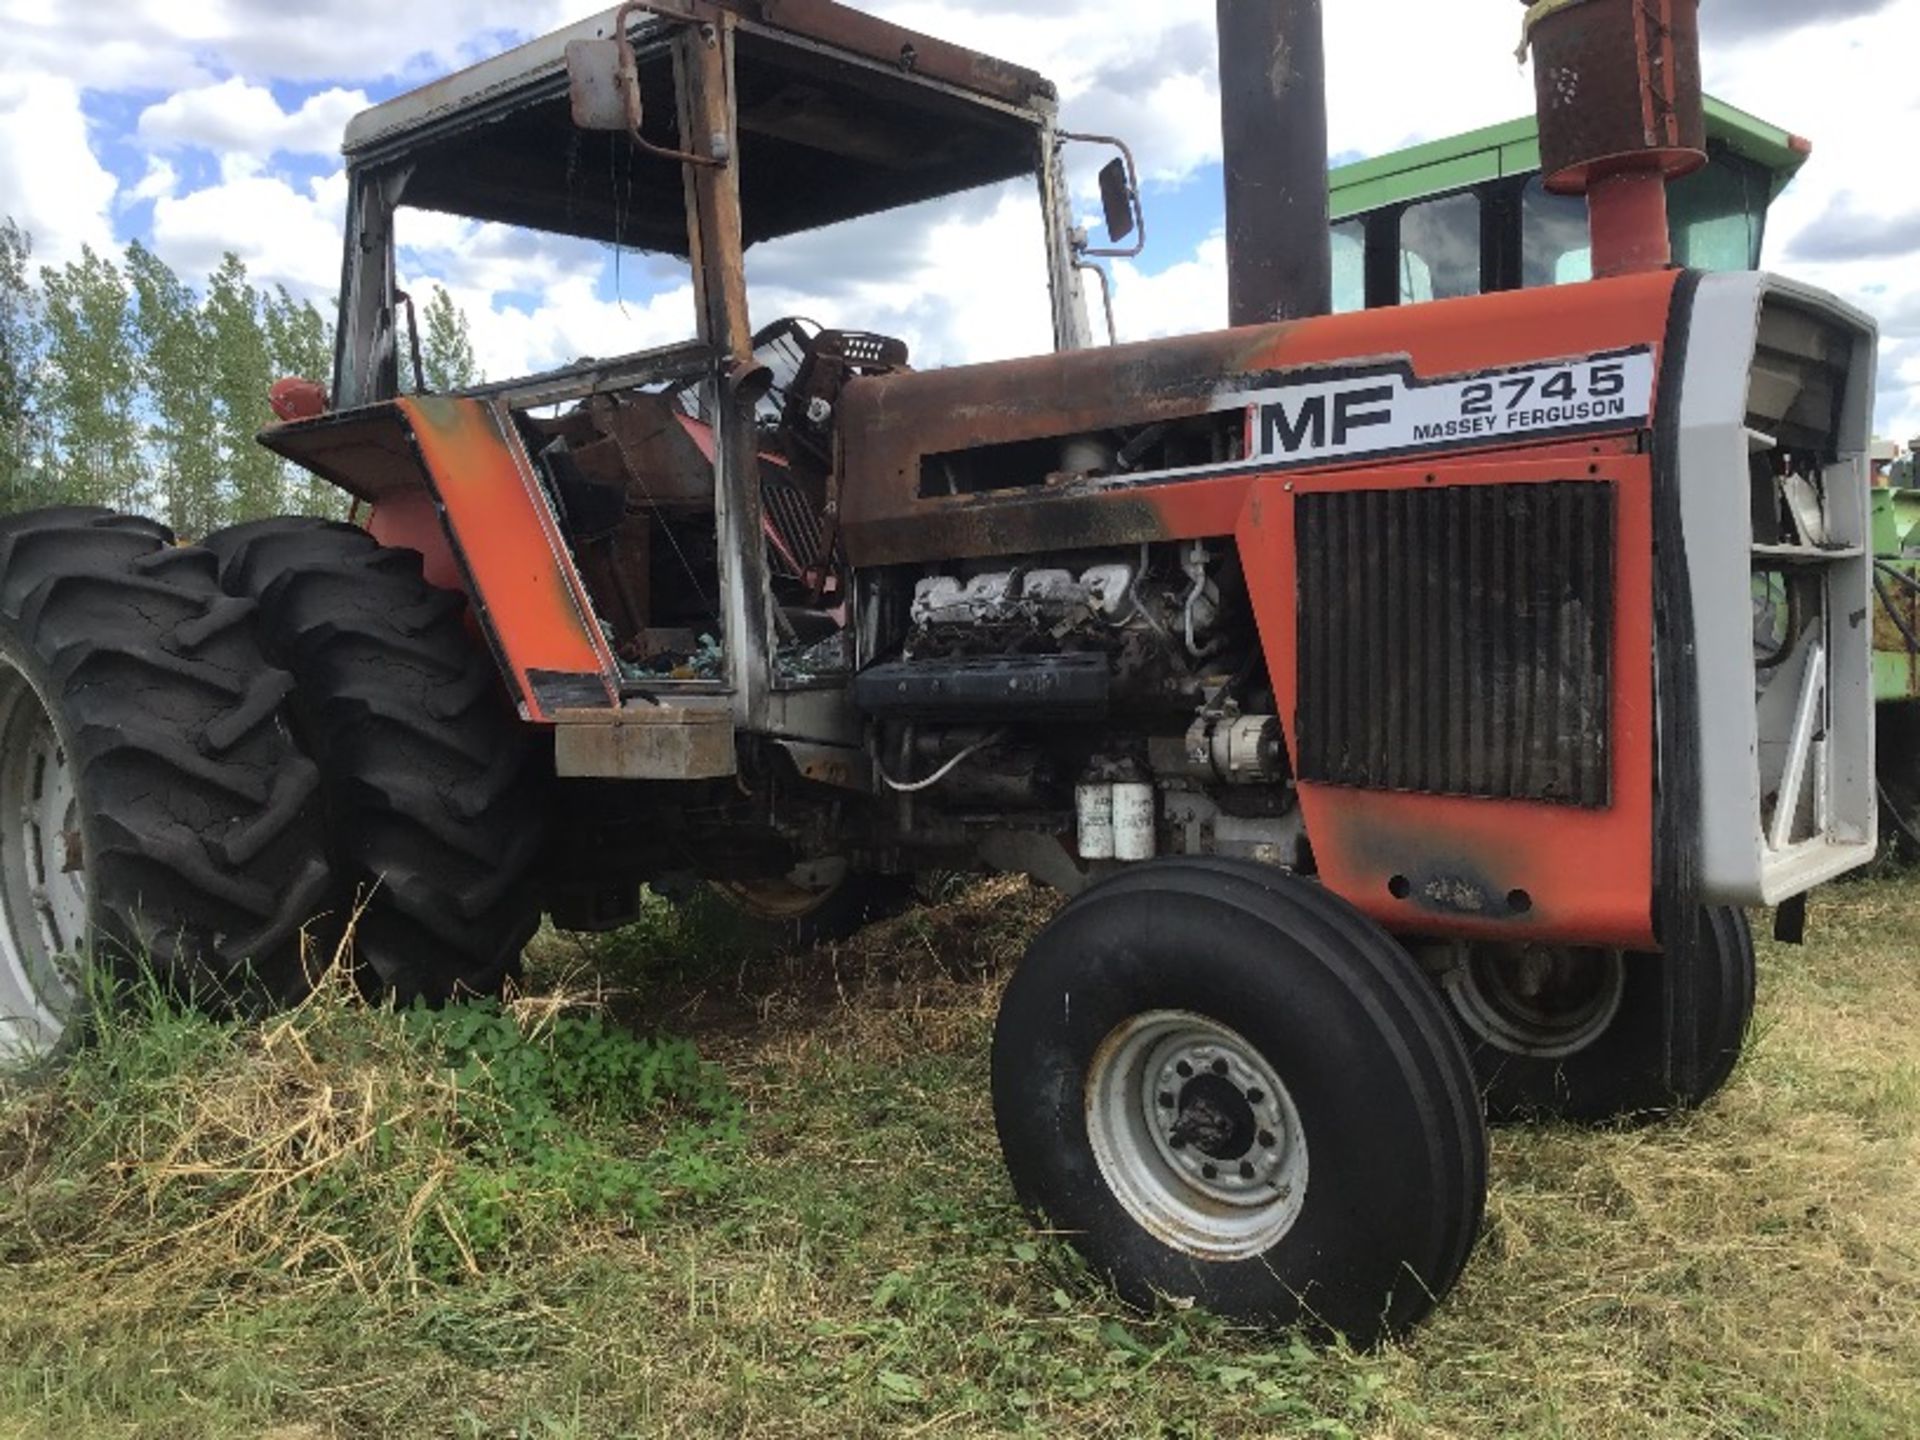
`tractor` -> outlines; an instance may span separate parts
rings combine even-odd
[[[1789,279],[1672,265],[1664,186],[1705,159],[1695,0],[1589,0],[1528,10],[1547,188],[1587,199],[1594,279],[1333,315],[1320,0],[1218,0],[1230,328],[1135,344],[1095,344],[1083,291],[1101,256],[1139,243],[1139,185],[1123,147],[1101,172],[1102,243],[1079,224],[1065,154],[1055,89],[1038,74],[824,0],[634,0],[353,119],[336,362],[331,384],[283,382],[262,443],[353,496],[353,521],[260,520],[182,546],[149,520],[69,508],[0,521],[0,811],[17,821],[0,851],[1,998],[16,1048],[48,1046],[74,1027],[77,957],[149,965],[180,991],[228,1007],[293,1000],[312,982],[300,940],[345,930],[367,992],[409,1003],[497,991],[540,920],[587,931],[628,920],[640,888],[719,887],[780,925],[829,934],[930,869],[1022,872],[1068,896],[1006,985],[990,1049],[993,1115],[1015,1193],[1133,1303],[1196,1302],[1232,1318],[1379,1339],[1419,1321],[1463,1272],[1483,1217],[1489,1116],[1643,1117],[1707,1100],[1738,1059],[1754,998],[1747,906],[1772,905],[1791,934],[1810,890],[1875,852],[1867,461],[1876,331],[1866,316]],[[919,370],[901,338],[757,309],[753,247],[1015,181],[1031,183],[1051,354]],[[696,319],[692,338],[436,395],[411,361],[396,235],[456,223],[458,244],[490,245],[500,226],[684,263]],[[1756,641],[1752,575],[1784,577],[1778,630]]]

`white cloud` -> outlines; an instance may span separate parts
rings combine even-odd
[[[1116,261],[1113,270],[1117,330],[1123,342],[1174,334],[1195,333],[1224,327],[1227,319],[1226,245],[1223,231],[1216,231],[1199,245],[1193,257],[1152,273],[1143,273],[1133,261]]]
[[[1709,91],[1813,141],[1813,155],[1770,212],[1766,248],[1767,265],[1830,290],[1878,316],[1889,339],[1920,340],[1920,250],[1867,244],[1871,232],[1897,233],[1899,218],[1914,214],[1913,191],[1902,179],[1910,168],[1906,147],[1920,128],[1920,91],[1906,81],[1904,58],[1920,52],[1920,4],[1902,0],[1840,23],[1805,24],[1804,12],[1767,0],[1745,0],[1753,16],[1785,26],[1801,20],[1788,34],[1706,51]],[[1920,363],[1882,364],[1878,419],[1883,432],[1902,438],[1920,433]],[[1781,83],[1784,76],[1850,77],[1838,84]],[[1709,47],[1713,38],[1710,8],[1702,12]]]
[[[239,255],[256,284],[283,284],[298,298],[311,299],[325,307],[338,290],[342,252],[341,221],[347,196],[344,170],[316,180],[302,190],[278,177],[245,173],[187,194],[160,197],[155,203],[152,226],[153,250],[183,277],[196,282],[213,271],[226,251]]]
[[[83,244],[105,252],[112,249],[114,237],[108,216],[117,184],[93,153],[78,88],[70,81],[50,75],[27,76],[0,71],[0,215],[9,215],[32,234],[37,262],[56,265],[78,258]]]
[[[1032,0],[1018,5],[987,0],[881,0],[866,6],[894,21],[1028,65],[1057,82],[1068,127],[1120,134],[1133,145],[1142,170],[1154,180],[1177,180],[1220,156],[1217,54],[1211,5],[1153,0]],[[1531,80],[1512,54],[1520,23],[1512,6],[1432,3],[1404,0],[1400,3],[1328,3],[1325,9],[1330,149],[1371,154],[1529,112],[1533,104]]]
[[[614,258],[609,248],[584,240],[548,235],[431,212],[402,209],[396,222],[400,284],[423,309],[435,287],[446,289],[467,316],[478,366],[493,379],[533,373],[589,357],[605,357],[690,338],[695,326],[691,282],[684,263],[630,253]],[[619,298],[604,298],[610,288]]]
[[[1034,354],[1052,349],[1051,309],[1037,189],[1031,183],[1016,181],[763,244],[747,252],[747,271],[758,325],[783,315],[805,316],[829,327],[875,330],[906,340],[917,365],[956,364]]]
[[[177,190],[179,178],[172,164],[164,158],[156,155],[148,155],[146,172],[139,182],[122,193],[122,200],[127,203],[172,196]]]
[[[176,92],[141,112],[135,129],[139,138],[155,146],[195,145],[221,152],[237,152],[265,159],[278,153],[327,155],[337,153],[347,121],[369,104],[365,90],[334,87],[316,93],[291,112],[284,111],[269,89],[235,76],[219,82]]]
[[[6,69],[59,73],[86,87],[141,92],[188,89],[229,73],[307,83],[409,76],[424,81],[504,48],[513,41],[580,18],[591,7],[578,0],[413,0],[402,6],[387,0],[330,0],[322,7],[290,8],[273,0],[123,0],[105,22],[97,11],[63,0],[0,0],[0,32],[7,40]]]

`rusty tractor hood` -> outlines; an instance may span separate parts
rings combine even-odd
[[[839,406],[839,506],[846,554],[857,566],[1012,553],[1061,544],[1106,545],[1167,537],[1166,501],[1182,484],[1223,477],[1220,465],[1152,478],[1051,474],[963,494],[930,494],[922,480],[929,457],[1091,435],[1112,438],[1150,424],[1223,412],[1241,395],[1277,386],[1397,371],[1415,384],[1580,356],[1643,348],[1660,355],[1677,271],[1608,281],[1261,325],[1016,360],[857,379],[849,384]],[[1243,460],[1231,472],[1244,479],[1250,468]]]

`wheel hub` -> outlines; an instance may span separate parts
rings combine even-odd
[[[1236,1259],[1262,1253],[1286,1233],[1299,1213],[1307,1178],[1307,1145],[1293,1101],[1271,1064],[1244,1038],[1216,1021],[1190,1012],[1156,1011],[1133,1017],[1115,1029],[1097,1050],[1087,1081],[1087,1121],[1094,1154],[1110,1190],[1137,1222],[1166,1242],[1207,1259]]]
[[[21,1058],[43,1052],[60,1036],[80,990],[79,958],[87,942],[87,868],[73,767],[37,690],[20,669],[0,659],[0,1058]]]
[[[1542,945],[1488,945],[1474,946],[1447,978],[1447,989],[1456,1010],[1474,1033],[1509,1052],[1548,1058],[1570,1056],[1599,1039],[1617,1016],[1625,989],[1625,961],[1621,951]]]

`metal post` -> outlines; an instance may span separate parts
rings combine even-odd
[[[1330,313],[1331,293],[1326,92],[1322,0],[1217,0],[1230,324],[1237,326]]]

